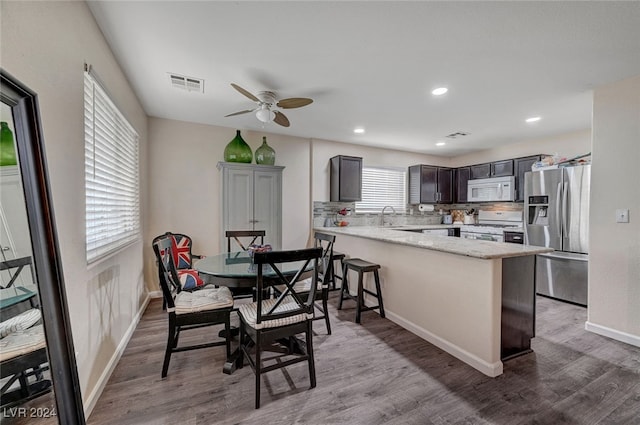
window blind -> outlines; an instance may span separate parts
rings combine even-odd
[[[111,100],[104,90],[90,74],[85,71],[84,86],[85,167],[86,229],[86,248],[87,262],[91,263],[137,240],[140,236],[139,166],[138,135]]]
[[[406,212],[406,169],[378,167],[363,167],[362,174],[362,201],[355,203],[356,212],[364,213],[371,212],[381,212],[383,207],[388,205],[393,206],[397,213],[402,213]]]

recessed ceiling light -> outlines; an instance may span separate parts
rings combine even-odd
[[[432,89],[432,94],[436,96],[439,96],[444,94],[447,93],[448,89],[449,88],[444,87],[440,87],[433,90]]]
[[[360,127],[358,128],[356,128],[352,131],[357,134],[361,134],[365,133],[365,129]]]
[[[447,143],[440,141],[442,142],[438,142],[437,141],[436,146],[443,146]]]
[[[537,116],[536,117],[532,117],[528,118],[525,120],[527,123],[531,123],[536,122],[542,119],[540,118],[542,117]]]

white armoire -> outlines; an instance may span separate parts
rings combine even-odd
[[[222,193],[221,236],[220,246],[222,253],[226,251],[227,243],[225,232],[229,230],[266,230],[265,243],[270,243],[275,251],[281,249],[282,241],[282,178],[283,166],[260,165],[239,163],[219,162],[217,167],[222,173]]]

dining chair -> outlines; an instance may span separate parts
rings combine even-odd
[[[255,409],[260,408],[260,391],[261,375],[299,362],[308,362],[311,389],[316,386],[316,380],[312,336],[312,324],[316,286],[318,281],[318,263],[323,253],[322,248],[309,248],[300,250],[254,253],[253,260],[257,266],[256,291],[257,300],[250,304],[240,304],[238,309],[240,320],[240,348],[243,354],[238,360],[238,368],[242,368],[246,357],[255,374]],[[295,285],[306,273],[311,273],[310,292],[305,296],[296,292]],[[274,284],[286,286],[277,298],[263,299],[265,287]],[[300,262],[295,273],[281,273],[282,263]],[[263,360],[263,351],[274,351],[279,354]],[[305,346],[295,337],[299,334],[305,334]],[[285,344],[279,344],[284,340]]]
[[[154,238],[151,244],[155,244],[156,241],[166,237],[170,238],[172,243],[171,250],[173,263],[183,290],[189,291],[203,287],[204,283],[197,271],[193,269],[193,260],[202,258],[202,256],[197,254],[192,254],[192,241],[191,237],[180,233],[167,232]],[[162,272],[160,264],[158,264],[159,277]]]
[[[227,251],[228,253],[232,252],[232,247],[239,248],[243,251],[247,251],[249,247],[257,242],[259,237],[260,245],[264,244],[264,238],[266,235],[266,230],[233,230],[231,231],[226,231],[225,235],[227,238]]]
[[[259,242],[260,246],[264,244],[264,238],[266,235],[266,230],[233,230],[224,232],[227,239],[227,254],[238,250],[247,251],[250,246]],[[231,291],[235,299],[243,298],[247,298],[251,297],[255,300],[254,288],[231,288]]]
[[[331,334],[330,318],[328,312],[328,302],[329,284],[333,276],[333,247],[336,236],[315,231],[314,236],[314,247],[322,249],[323,254],[319,263],[318,282],[314,296],[314,301],[319,301],[322,303],[314,302],[314,316],[313,320],[324,320],[327,330],[327,334]],[[311,277],[308,277],[295,283],[295,289],[298,294],[305,297],[311,292]],[[286,286],[282,285],[274,286],[276,295],[285,290]],[[320,314],[315,313],[320,311]]]
[[[230,316],[234,303],[233,298],[228,288],[223,286],[217,288],[209,285],[197,291],[185,291],[179,281],[172,256],[173,238],[169,235],[158,239],[153,244],[153,249],[162,271],[160,283],[168,315],[168,336],[161,376],[166,378],[172,353],[216,346],[226,345],[227,360],[231,357],[230,337]],[[225,325],[224,339],[212,342],[178,347],[178,341],[181,331],[189,330],[221,324]]]

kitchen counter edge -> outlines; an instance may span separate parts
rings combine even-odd
[[[409,246],[423,249],[427,249],[482,259],[492,259],[525,256],[551,252],[554,250],[549,248],[500,242],[466,239],[455,237],[409,232],[405,230],[421,228],[449,228],[455,226],[449,225],[409,225],[401,227],[387,228],[375,226],[329,227],[314,227],[315,231],[339,235],[351,236]]]

